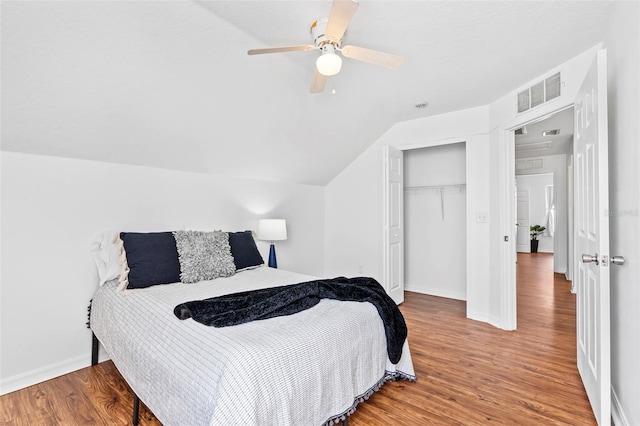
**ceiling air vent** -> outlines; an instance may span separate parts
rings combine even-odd
[[[541,81],[522,91],[517,94],[517,103],[518,113],[521,113],[538,106],[560,96],[562,83],[560,73],[557,73]]]

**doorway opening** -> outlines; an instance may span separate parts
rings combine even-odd
[[[467,245],[466,212],[466,142],[448,144],[403,151],[404,162],[404,278],[406,290],[442,297],[467,301],[466,250],[460,250]]]
[[[454,229],[455,237],[452,241],[449,235],[435,235],[435,227],[427,228],[417,220],[418,224],[414,223],[409,242],[411,252],[418,255],[417,263],[432,262],[442,262],[444,258],[455,271],[457,287],[453,289],[442,285],[438,288],[428,285],[436,282],[431,275],[437,271],[442,276],[447,270],[438,265],[426,269],[426,273],[417,274],[409,270],[410,277],[422,276],[422,282],[412,281],[409,285],[410,290],[443,297],[450,297],[467,300],[467,295],[473,275],[469,273],[470,260],[473,255],[469,249],[469,239],[467,235],[471,213],[467,195],[473,191],[473,181],[467,182],[467,177],[471,175],[470,151],[467,146],[467,140],[455,139],[430,141],[401,147],[385,146],[383,153],[384,160],[383,225],[383,285],[392,299],[400,304],[404,299],[406,265],[405,260],[405,193],[410,192],[411,201],[418,201],[413,192],[422,192],[436,198],[428,207],[440,222],[456,217]],[[410,182],[405,182],[404,167],[406,153],[409,166],[416,174]],[[421,238],[432,244],[430,252],[420,248],[416,249],[413,243],[421,243]],[[444,255],[438,251],[445,248],[448,254]],[[427,165],[422,161],[433,156]],[[421,151],[421,149],[437,148],[432,151]],[[467,192],[467,183],[472,187]],[[451,169],[457,169],[455,173],[451,174]],[[437,153],[444,154],[437,159]],[[484,212],[485,222],[488,215]],[[445,276],[444,281],[452,278]]]
[[[573,237],[573,154],[574,108],[572,106],[555,113],[532,121],[513,131],[515,143],[515,183],[516,227],[517,231],[516,246],[518,257],[522,259],[523,253],[531,253],[531,245],[530,227],[536,225],[544,226],[545,230],[538,238],[538,253],[548,253],[553,259],[550,274],[563,274],[567,280],[572,281]],[[520,287],[516,274],[516,293]]]
[[[557,212],[556,204],[557,200],[554,182],[555,178],[554,173],[524,174],[516,173],[517,215],[516,225],[517,229],[516,244],[516,252],[521,253],[534,253],[541,252],[555,254],[556,233],[555,229]],[[554,258],[554,269],[557,262]]]

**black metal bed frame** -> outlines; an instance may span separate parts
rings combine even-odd
[[[100,342],[92,330],[92,340],[91,361],[91,365],[95,367],[98,363],[99,349]],[[136,393],[134,392],[132,423],[135,426],[139,425],[139,412],[140,400]]]

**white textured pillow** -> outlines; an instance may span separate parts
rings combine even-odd
[[[227,277],[235,274],[236,269],[229,243],[229,233],[218,231],[211,232],[193,231],[173,231],[176,242],[180,267],[180,278],[183,283],[193,283],[206,280],[211,280],[220,277]]]
[[[99,285],[102,286],[105,282],[120,277],[120,265],[119,260],[120,254],[117,246],[114,242],[114,235],[119,236],[114,232],[107,231],[98,233],[94,236],[90,244],[90,249],[98,271],[99,279]]]

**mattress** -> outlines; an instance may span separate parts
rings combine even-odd
[[[111,281],[100,287],[92,300],[91,328],[120,372],[136,394],[164,425],[316,425],[329,424],[352,412],[357,404],[368,396],[387,380],[396,378],[415,379],[408,342],[404,344],[402,357],[395,366],[388,359],[383,324],[374,306],[365,302],[348,302],[325,299],[310,309],[291,315],[222,328],[207,327],[190,319],[182,321],[174,317],[173,310],[177,304],[248,290],[291,284],[312,280],[316,277],[265,267],[235,273],[232,277],[190,284],[175,283],[134,290],[128,293],[116,292],[117,280]]]

